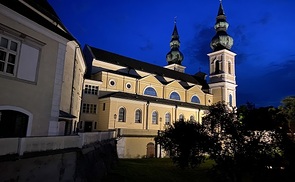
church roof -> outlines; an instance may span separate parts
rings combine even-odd
[[[209,87],[207,83],[203,78],[193,75],[191,75],[184,73],[172,70],[159,66],[127,57],[113,53],[86,45],[91,53],[91,54],[95,59],[113,64],[119,65],[124,67],[137,70],[142,71],[149,73],[154,74],[165,77],[168,77],[173,79],[191,83],[199,85],[202,85],[202,89],[206,92],[209,92],[205,90],[209,89]],[[84,51],[87,50],[84,47]]]
[[[163,104],[167,105],[184,107],[197,109],[208,109],[208,106],[191,103],[185,102],[177,101],[166,99],[141,95],[134,94],[122,92],[112,92],[112,93],[99,97],[99,99],[112,97],[115,98],[121,98],[131,100],[143,101],[153,103]]]
[[[2,4],[7,7],[23,16],[48,29],[65,38],[69,40],[76,40],[70,33],[62,23],[60,19],[58,17],[56,13],[49,3],[45,0],[23,0],[23,2],[18,0],[9,0],[5,1],[1,1],[1,5]]]

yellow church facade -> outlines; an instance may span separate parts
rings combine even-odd
[[[213,52],[208,54],[210,67],[209,82],[207,82],[205,73],[199,72],[193,75],[185,73],[185,66],[181,65],[184,55],[179,51],[180,43],[177,28],[175,23],[170,44],[171,49],[166,56],[167,66],[162,67],[126,57],[87,45],[84,48],[83,52],[88,67],[87,78],[84,82],[83,95],[80,122],[77,128],[85,132],[92,131],[117,130],[117,145],[118,157],[123,158],[162,157],[166,154],[155,143],[154,138],[159,132],[164,130],[171,124],[180,120],[196,122],[202,122],[202,118],[207,112],[208,106],[219,101],[223,101],[233,108],[236,104],[235,59],[235,53],[231,52],[232,39],[225,37],[224,32],[228,27],[221,2],[220,4],[216,24],[215,23],[216,34],[213,38],[211,44]]]

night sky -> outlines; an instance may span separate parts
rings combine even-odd
[[[208,0],[204,1],[190,0],[151,0],[147,1],[135,0],[57,0],[48,0],[53,7],[64,24],[80,43],[82,47],[86,44],[128,57],[162,66],[167,65],[165,56],[170,50],[169,44],[174,25],[174,18],[176,17],[178,31],[181,43],[180,50],[184,55],[182,65],[186,66],[186,73],[194,74],[200,70],[209,74],[209,62],[207,54],[211,52],[210,43],[211,39],[215,34],[214,26],[219,6],[219,0]],[[234,40],[232,51],[237,54],[236,59],[237,101],[238,105],[244,104],[248,101],[254,103],[256,107],[269,106],[278,106],[283,98],[290,95],[295,95],[295,0],[224,0],[222,4],[229,24],[228,34],[232,36]]]

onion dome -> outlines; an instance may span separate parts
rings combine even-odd
[[[181,63],[184,57],[183,55],[179,50],[180,44],[179,37],[177,29],[176,22],[174,22],[174,29],[172,35],[172,37],[170,43],[170,48],[171,50],[167,53],[166,58],[167,63],[168,61],[168,65],[173,64],[177,64],[181,65]]]
[[[226,49],[230,50],[233,45],[233,38],[226,33],[228,32],[226,32],[229,26],[229,25],[226,20],[226,18],[223,7],[221,2],[220,0],[220,4],[218,12],[216,19],[216,22],[214,28],[216,30],[216,34],[212,39],[210,45],[213,51],[217,51],[219,50]]]

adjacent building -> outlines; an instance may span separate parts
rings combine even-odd
[[[8,1],[1,1],[0,6],[0,114],[0,137],[22,137],[33,136],[66,135],[71,134],[75,128],[75,124],[79,121],[83,79],[86,67],[80,46],[76,40],[63,25],[54,11],[46,0],[10,0]]]

